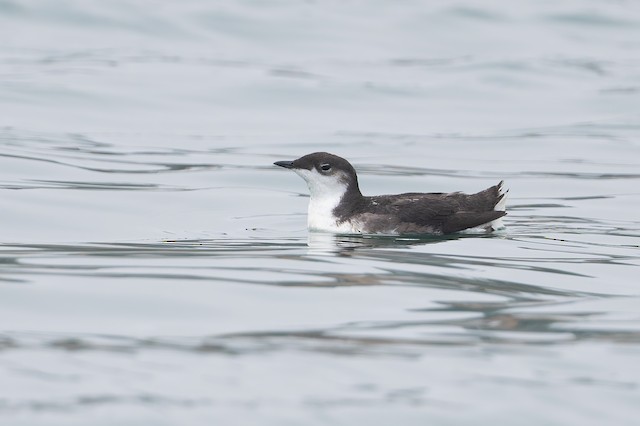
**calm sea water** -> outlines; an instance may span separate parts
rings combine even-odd
[[[636,425],[640,409],[640,3],[631,1],[422,2],[160,1],[1,0],[0,5],[0,419],[6,425],[424,425],[499,424],[522,425]],[[414,191],[477,191],[504,179],[510,191],[505,231],[492,235],[409,238],[309,234],[306,229],[307,191],[300,177],[271,165],[322,149],[349,158],[360,172],[361,189],[368,195]]]

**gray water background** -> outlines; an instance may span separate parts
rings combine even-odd
[[[5,425],[423,425],[498,424],[521,425],[636,425],[640,407],[640,2],[619,0],[503,1],[159,1],[1,0],[0,5],[0,418]],[[358,168],[362,191],[368,195],[414,191],[476,191],[504,179],[510,190],[506,231],[492,235],[410,238],[309,235],[306,229],[307,192],[302,179],[271,164],[322,149],[347,157]]]

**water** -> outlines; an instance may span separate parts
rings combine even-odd
[[[0,419],[10,425],[335,424],[404,424],[633,425],[640,401],[640,287],[637,279],[640,263],[640,5],[628,1],[490,2],[278,2],[30,1],[3,0],[0,9]],[[332,151],[351,160],[359,171],[362,191],[367,195],[414,191],[477,191],[504,179],[510,190],[506,231],[492,235],[410,238],[308,234],[305,223],[306,189],[300,178],[271,164],[318,150]]]

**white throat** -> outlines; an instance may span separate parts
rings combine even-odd
[[[347,190],[347,185],[337,176],[322,176],[316,170],[297,169],[293,170],[302,177],[307,183],[310,193],[310,199],[308,207],[308,228],[312,230],[334,232],[352,232],[351,226],[347,221],[338,225],[338,218],[334,215],[333,211],[339,204],[343,196]]]

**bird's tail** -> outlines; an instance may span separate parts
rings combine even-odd
[[[506,212],[506,202],[508,190],[503,188],[504,181],[500,181],[496,187],[498,194],[497,200],[493,210],[496,211],[501,211]],[[502,220],[502,217],[501,217],[493,221],[488,224],[492,230],[502,229],[505,227]]]
[[[495,211],[506,211],[506,201],[507,197],[508,189],[506,191],[503,187],[504,181],[500,181],[496,187],[498,194],[497,200],[495,205],[494,208]]]

